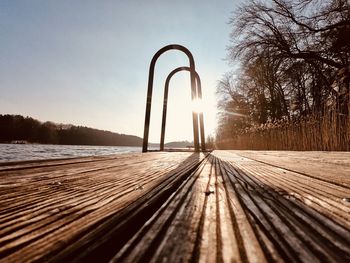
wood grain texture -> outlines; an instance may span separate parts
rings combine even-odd
[[[320,162],[317,168],[314,163],[311,169],[307,170],[309,174],[292,171],[292,167],[288,165],[288,170],[276,166],[277,163],[283,163],[284,155],[280,151],[281,161],[276,155],[273,165],[247,158],[245,152],[238,152],[218,151],[213,154],[220,159],[222,170],[235,190],[238,194],[248,216],[251,225],[255,227],[254,231],[260,242],[262,248],[269,261],[275,261],[277,257],[289,262],[348,262],[350,258],[350,223],[349,204],[343,201],[345,197],[350,196],[349,185],[339,186],[337,182],[344,181],[348,175],[340,173],[335,183],[325,180],[318,170],[324,165]],[[254,153],[248,152],[252,158],[258,158],[259,152]],[[304,163],[303,172],[307,169],[307,159]],[[298,158],[300,153],[296,153],[294,158]],[[268,243],[270,247],[263,247]],[[316,173],[312,172],[317,169]]]
[[[350,196],[349,172],[350,160],[348,153],[294,152],[215,151],[210,154],[182,152],[158,152],[98,157],[10,163],[0,165],[0,262],[109,262],[327,262],[350,262],[350,204],[347,200]]]

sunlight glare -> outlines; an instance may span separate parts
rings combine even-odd
[[[197,99],[192,100],[192,111],[196,113],[202,113],[203,111],[203,103],[202,99],[197,98]]]

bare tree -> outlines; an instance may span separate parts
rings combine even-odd
[[[350,4],[348,0],[249,0],[236,10],[230,22],[232,26],[232,31],[228,57],[230,61],[240,62],[241,67],[239,73],[234,79],[231,74],[224,75],[218,84],[217,91],[220,98],[219,105],[221,112],[220,131],[230,136],[232,129],[245,129],[254,123],[263,123],[280,119],[287,119],[291,117],[306,116],[314,113],[321,114],[326,109],[330,99],[335,102],[337,112],[342,114],[349,115],[349,85],[350,77],[349,73],[350,51]],[[233,120],[230,112],[242,112],[247,117],[243,121],[236,116]]]

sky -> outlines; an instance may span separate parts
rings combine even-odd
[[[78,125],[143,137],[143,134],[149,64],[154,54],[162,47],[169,44],[180,44],[188,48],[194,56],[197,71],[202,81],[203,103],[205,134],[214,134],[216,126],[216,100],[215,91],[217,82],[225,72],[231,70],[226,59],[230,30],[229,19],[238,2],[234,0],[113,0],[78,0],[72,1],[34,0],[28,1],[0,0],[0,114],[18,114],[32,117],[41,121]],[[191,105],[190,80],[188,72],[179,72],[172,78],[169,89],[168,111],[165,141],[193,140]],[[156,64],[149,141],[158,143],[160,138],[162,104],[164,84],[167,75],[175,68],[181,66],[188,66],[188,57],[179,51],[168,51],[161,56]]]

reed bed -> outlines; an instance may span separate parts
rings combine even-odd
[[[288,120],[281,120],[273,122],[269,122],[261,125],[254,125],[229,139],[223,140],[216,143],[216,147],[220,149],[262,150],[287,150],[310,151],[350,151],[350,116],[333,112],[329,112],[324,114],[316,114],[306,117],[296,118]]]

